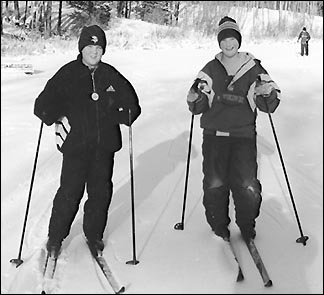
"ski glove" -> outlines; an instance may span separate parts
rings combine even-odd
[[[267,74],[264,74],[259,76],[256,82],[255,93],[255,102],[260,111],[268,113],[273,113],[276,109],[280,103],[280,99],[278,97],[278,92],[280,92],[279,88],[278,87],[271,79]]]
[[[256,104],[260,111],[268,113],[273,113],[279,105],[280,101],[278,98],[277,94],[277,90],[273,89],[270,94],[266,96],[261,95],[257,95],[256,98]]]
[[[208,95],[210,92],[209,86],[207,85],[206,81],[200,79],[196,79],[189,91],[188,95],[187,96],[187,101],[189,108],[190,111],[194,114],[199,114],[204,112],[208,110],[209,109],[207,93]]]

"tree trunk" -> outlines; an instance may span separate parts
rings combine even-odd
[[[58,35],[61,36],[61,31],[62,15],[62,1],[59,1],[59,11],[58,16],[57,31]]]
[[[88,12],[90,17],[92,17],[94,4],[93,5],[93,1],[88,1]]]
[[[26,25],[27,14],[28,8],[27,10],[28,6],[28,1],[25,1],[25,9],[23,21],[24,28]]]
[[[129,10],[129,6],[128,8],[129,3],[128,5],[129,1],[125,1],[125,13],[124,17],[127,18],[128,18]]]
[[[38,30],[42,33],[44,34],[45,32],[45,20],[46,16],[45,5],[45,1],[41,1],[39,8],[38,15]]]
[[[175,6],[174,17],[175,15],[175,21],[176,25],[178,25],[179,11],[180,1],[176,1]]]
[[[124,1],[117,1],[117,17],[119,17],[119,18],[123,15]]]
[[[2,12],[3,8],[3,1],[1,1],[1,35],[3,35],[3,16]]]
[[[19,24],[20,15],[19,8],[19,1],[14,1],[14,8],[16,19],[16,20],[18,23]]]
[[[45,26],[46,35],[47,37],[51,37],[51,32],[52,28],[51,23],[52,5],[52,1],[47,1],[46,13]]]
[[[131,16],[132,2],[133,1],[128,1],[129,5],[128,14],[127,18],[130,18]]]

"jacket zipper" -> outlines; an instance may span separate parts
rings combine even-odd
[[[99,110],[98,101],[95,101],[96,105],[96,115],[97,131],[97,142],[99,145],[100,141],[100,137],[99,120]],[[95,68],[94,71],[91,72],[92,83],[93,87],[93,93],[98,93],[96,92],[95,83],[94,74],[96,70]]]

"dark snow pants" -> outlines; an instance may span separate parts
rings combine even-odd
[[[256,159],[257,155],[256,144],[256,138],[239,138],[209,135],[204,135],[202,147],[203,157],[203,171],[204,175],[203,184],[204,195],[203,200],[203,204],[205,208],[205,214],[208,222],[215,234],[223,237],[229,234],[228,227],[230,221],[229,212],[229,196],[231,190],[235,208],[235,216],[237,224],[241,230],[243,236],[254,237],[255,233],[255,219],[258,217],[262,199],[261,194],[261,185],[257,177],[257,164]]]
[[[308,46],[308,42],[306,43],[301,43],[301,56],[304,56],[304,52],[307,57],[309,53]]]
[[[85,154],[72,154],[63,155],[63,160],[61,173],[60,186],[54,198],[52,212],[49,225],[49,238],[57,241],[61,241],[68,236],[73,221],[78,211],[80,203],[86,189],[88,197],[84,205],[83,226],[83,230],[86,238],[90,240],[97,239],[102,239],[106,225],[108,216],[108,209],[111,202],[113,187],[112,180],[114,161],[114,152],[99,152],[89,149]]]

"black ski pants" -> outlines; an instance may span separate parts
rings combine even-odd
[[[309,49],[308,42],[304,43],[301,43],[301,56],[304,56],[304,52],[307,57],[309,53]]]
[[[203,202],[206,218],[213,231],[218,235],[223,237],[230,233],[228,231],[228,226],[230,222],[229,212],[229,198],[231,190],[235,208],[235,214],[236,222],[244,236],[254,237],[255,233],[255,219],[258,217],[261,204],[261,185],[257,177],[257,164],[256,159],[257,155],[256,144],[256,137],[252,138],[240,138],[210,135],[204,135],[202,147],[203,157],[203,174],[204,172],[203,187],[204,193]]]
[[[49,225],[49,238],[55,241],[62,241],[68,236],[73,221],[78,211],[80,203],[86,189],[88,197],[84,205],[83,226],[84,233],[87,239],[91,240],[103,238],[103,233],[107,223],[109,204],[110,206],[113,190],[113,185],[112,180],[114,161],[114,152],[104,152],[94,149],[89,149],[83,154],[72,153],[63,155],[63,159],[60,182],[60,186],[55,196],[53,203],[52,212]]]

